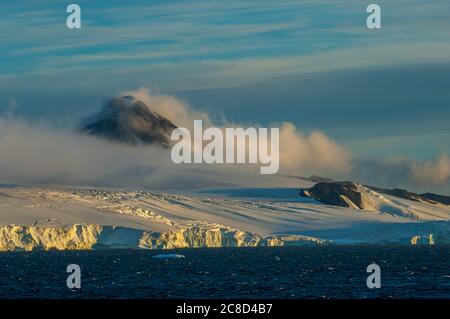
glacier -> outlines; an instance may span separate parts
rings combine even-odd
[[[141,249],[161,249],[219,247],[247,247],[301,245],[370,244],[391,243],[417,245],[450,244],[450,206],[409,200],[361,188],[364,195],[364,209],[327,205],[298,195],[299,188],[250,189],[245,188],[179,191],[155,191],[39,186],[0,186],[0,251],[7,251],[104,249],[128,248]],[[300,181],[304,187],[312,186],[311,181]]]
[[[67,227],[43,227],[11,225],[7,226],[0,226],[0,251],[18,251],[45,250],[79,250],[125,248],[148,249],[200,248],[205,247],[244,247],[298,245],[321,244],[328,242],[317,238],[302,236],[276,236],[265,238],[250,233],[216,225],[194,225],[177,230],[160,233],[143,231],[122,227],[78,224]]]

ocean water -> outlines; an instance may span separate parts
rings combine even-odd
[[[0,254],[0,298],[450,298],[450,246],[378,246],[344,246],[256,248],[180,249],[168,251],[144,250],[62,251],[7,252]],[[368,289],[366,283],[368,274],[365,269],[373,261],[381,267],[381,289]],[[70,290],[66,284],[67,274],[66,269],[68,264],[78,264],[81,268],[81,289]],[[186,258],[161,259],[152,257],[161,253],[182,254]]]

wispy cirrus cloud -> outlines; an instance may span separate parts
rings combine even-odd
[[[11,76],[20,76],[29,72],[46,74],[52,70],[70,70],[74,67],[96,69],[108,64],[123,70],[131,70],[138,65],[145,65],[148,70],[159,65],[187,67],[193,63],[198,66],[196,74],[203,76],[202,64],[237,66],[227,70],[237,72],[244,65],[253,71],[257,68],[258,76],[269,77],[274,70],[280,75],[291,69],[297,72],[321,71],[344,62],[344,67],[362,67],[354,57],[365,57],[366,66],[381,63],[391,64],[398,62],[400,56],[406,58],[405,63],[419,63],[423,60],[440,60],[450,52],[443,44],[450,35],[445,33],[448,22],[440,12],[448,6],[444,0],[431,3],[398,1],[381,3],[386,21],[385,29],[370,34],[365,27],[365,5],[346,0],[342,1],[264,1],[256,5],[251,1],[228,1],[224,3],[212,3],[208,1],[185,2],[181,1],[175,3],[134,1],[125,4],[121,3],[79,1],[83,11],[83,29],[75,31],[67,30],[64,23],[66,15],[64,5],[49,1],[25,2],[20,6],[6,5],[0,31],[0,37],[5,38],[0,47],[7,55],[0,60],[3,71]],[[336,58],[327,63],[320,59],[310,59],[317,54]],[[24,64],[23,68],[6,63],[8,59],[16,59]],[[378,48],[389,48],[395,46],[397,50],[384,50],[382,54],[370,54]],[[249,81],[254,80],[235,73],[236,77]],[[441,56],[436,58],[436,52],[441,52]],[[353,54],[341,54],[344,52],[356,52]]]
[[[403,134],[439,134],[446,125],[449,97],[444,88],[450,81],[445,73],[450,62],[449,2],[445,0],[422,1],[418,0],[379,1],[383,11],[383,29],[369,32],[365,26],[365,3],[349,0],[278,1],[273,0],[253,1],[151,1],[136,0],[124,2],[78,0],[82,8],[83,29],[69,31],[65,25],[65,3],[47,0],[25,0],[19,2],[1,2],[0,44],[0,113],[5,112],[9,100],[16,99],[22,116],[72,121],[92,112],[104,97],[142,86],[152,87],[166,93],[183,94],[194,103],[243,120],[254,119],[266,123],[274,119],[281,122],[287,117],[298,127],[319,128],[362,154],[401,152],[405,145],[404,140],[391,139],[389,146],[384,143],[386,136],[395,138]],[[426,142],[417,143],[406,151],[421,160],[437,156],[437,147],[448,148],[448,142],[439,136],[439,145]],[[414,74],[406,71],[415,67]],[[432,136],[428,141],[437,141]]]

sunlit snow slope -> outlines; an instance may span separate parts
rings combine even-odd
[[[313,186],[312,182],[298,180],[298,188],[229,189],[162,192],[130,191],[95,189],[76,189],[49,187],[26,187],[6,186],[0,187],[0,250],[65,249],[134,248],[218,247],[225,246],[263,246],[354,243],[382,243],[429,244],[450,243],[450,206],[419,202],[380,194],[365,188],[361,190],[366,193],[367,209],[358,209],[326,205],[298,195],[300,188]]]

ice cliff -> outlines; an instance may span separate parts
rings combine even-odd
[[[78,224],[73,226],[61,227],[43,227],[8,225],[0,226],[0,251],[30,251],[36,249],[47,250],[51,249],[62,250],[73,250],[119,248],[165,249],[182,248],[218,247],[245,247],[324,244],[328,242],[312,237],[293,235],[287,236],[274,236],[264,238],[258,235],[218,225],[191,225],[178,229],[165,232],[149,232],[123,227]]]
[[[262,189],[257,190],[239,189],[228,192],[174,194],[163,192],[47,187],[0,187],[0,250],[133,248],[154,249],[165,249],[195,247],[216,247],[235,246],[239,247],[332,244],[450,244],[450,206],[438,203],[401,198],[390,194],[382,194],[359,184],[344,183],[337,186],[327,185],[322,188],[307,188],[307,183],[303,189],[308,198],[299,197],[296,189]],[[331,203],[335,200],[344,205],[339,207]],[[317,200],[326,200],[332,201],[324,205]]]

